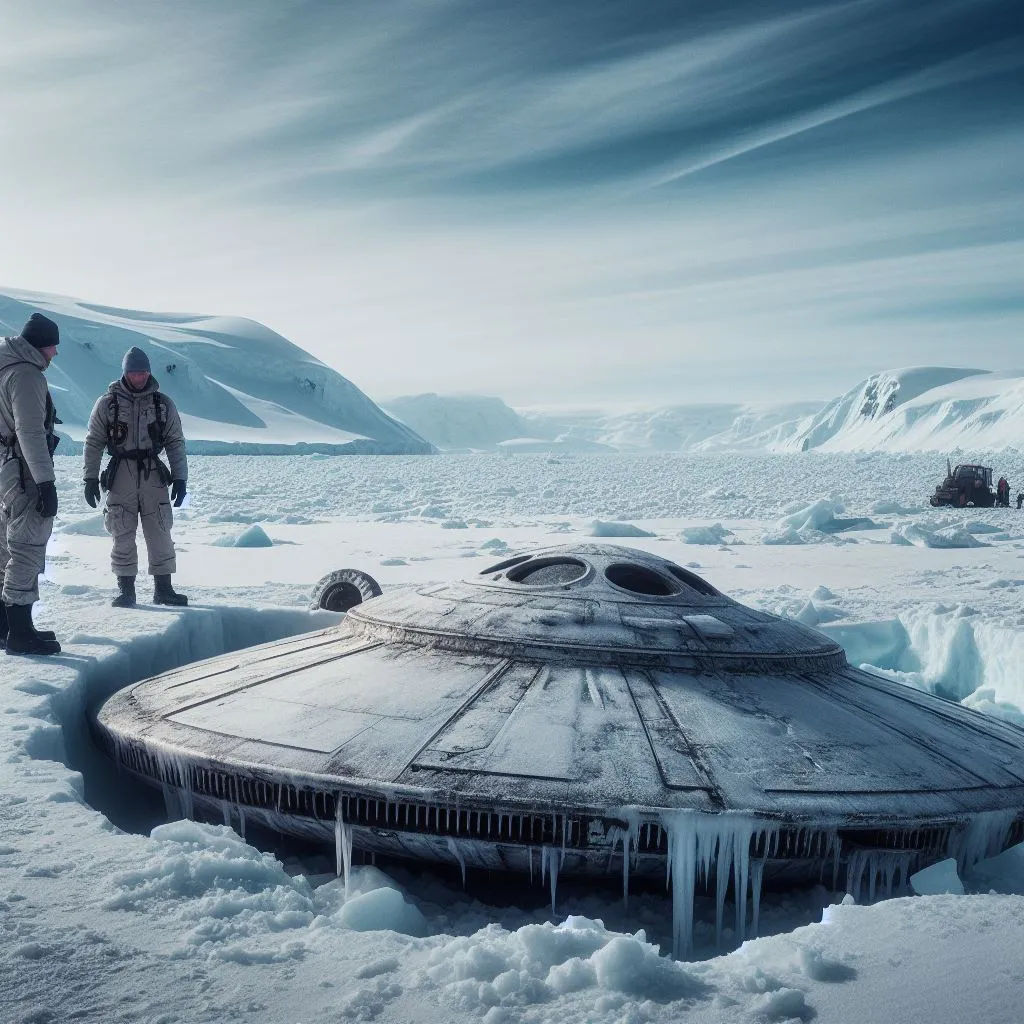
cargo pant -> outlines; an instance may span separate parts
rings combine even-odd
[[[44,572],[46,548],[52,531],[53,519],[42,517],[37,510],[38,489],[27,472],[21,474],[18,459],[10,459],[0,467],[0,577],[3,601],[10,605],[30,605],[39,599],[38,576]]]
[[[161,483],[158,472],[140,473],[135,462],[126,462],[119,467],[112,488],[108,493],[104,513],[105,528],[113,539],[111,562],[113,573],[118,576],[135,576],[138,571],[138,555],[136,537],[140,519],[148,555],[148,572],[154,576],[176,573],[176,555],[171,534],[173,515],[167,487]]]

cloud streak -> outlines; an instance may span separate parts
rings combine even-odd
[[[600,400],[627,389],[632,399],[671,400],[685,383],[688,397],[827,395],[876,362],[939,362],[971,334],[972,358],[1009,366],[1024,314],[1005,297],[1021,264],[1024,136],[1024,11],[1008,0],[854,0],[848,3],[718,2],[616,4],[431,0],[143,5],[54,0],[44,20],[27,0],[7,0],[0,17],[6,47],[0,61],[0,195],[0,233],[18,243],[0,248],[0,284],[75,293],[97,301],[242,313],[265,319],[378,394],[415,390],[497,390],[515,400]],[[819,352],[829,363],[809,370]]]

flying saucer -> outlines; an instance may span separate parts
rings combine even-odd
[[[1024,839],[1024,730],[850,666],[841,648],[820,632],[732,601],[693,573],[660,557],[630,548],[588,543],[516,556],[463,581],[404,589],[352,603],[378,589],[346,576],[345,618],[329,629],[192,664],[124,689],[107,701],[98,714],[97,735],[124,767],[181,799],[183,812],[255,820],[269,828],[335,843],[341,869],[353,850],[549,876],[606,872],[670,875],[679,913],[676,939],[682,950],[689,944],[694,887],[706,881],[718,889],[719,925],[727,889],[736,895],[738,935],[755,927],[761,880],[820,876],[868,898],[894,890],[911,871],[953,855],[964,865]]]

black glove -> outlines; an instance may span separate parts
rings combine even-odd
[[[51,518],[56,515],[58,508],[58,498],[54,481],[47,481],[37,485],[38,493],[38,499],[36,507],[38,513],[44,518]]]
[[[100,486],[97,478],[87,478],[84,482],[84,493],[85,499],[90,507],[96,508],[100,498]]]
[[[172,482],[170,497],[173,503],[174,507],[181,507],[187,492],[186,485],[186,481],[178,479]]]

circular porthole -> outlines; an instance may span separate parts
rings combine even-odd
[[[575,559],[554,558],[550,559],[535,559],[512,569],[505,575],[510,581],[531,586],[564,586],[578,581],[588,574],[588,566],[583,562]]]
[[[605,575],[609,582],[622,589],[633,593],[651,596],[670,596],[678,592],[678,588],[673,581],[653,570],[640,565],[628,563],[614,563],[605,569]]]

